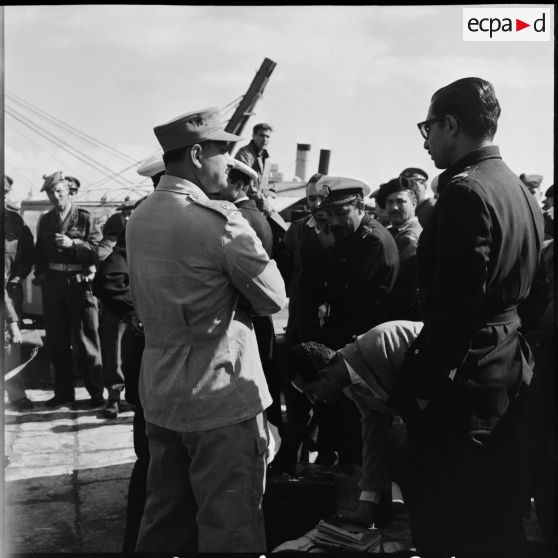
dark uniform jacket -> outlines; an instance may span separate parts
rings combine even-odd
[[[326,265],[326,251],[321,243],[314,227],[308,225],[313,216],[309,215],[292,223],[284,237],[284,244],[289,253],[290,265],[288,286],[289,304],[289,315],[287,327],[287,343],[292,344],[316,340],[320,326],[318,312],[318,308],[324,299],[324,281]]]
[[[415,212],[416,215],[422,228],[426,226],[436,202],[436,198],[427,198],[417,205]]]
[[[531,377],[529,349],[518,334],[519,320],[517,313],[517,305],[527,297],[538,265],[543,236],[543,218],[534,198],[518,178],[501,159],[498,147],[489,146],[470,153],[440,175],[438,200],[420,238],[418,247],[419,281],[422,297],[424,327],[413,348],[407,355],[404,367],[414,396],[419,399],[434,399],[442,397],[447,403],[450,423],[458,432],[490,434],[523,384],[529,384]],[[456,368],[455,380],[451,382],[447,377]]]
[[[390,312],[390,319],[394,320],[399,319],[415,321],[420,320],[420,304],[418,284],[418,265],[416,253],[419,239],[422,229],[417,217],[414,217],[400,227],[390,226],[388,230],[394,238],[399,252],[400,266],[397,280],[391,293]]]
[[[264,248],[270,258],[272,257],[273,243],[273,237],[271,228],[267,220],[258,208],[255,201],[250,199],[245,199],[235,204],[243,216],[254,230],[261,241]]]
[[[35,275],[47,273],[50,263],[83,264],[85,273],[88,266],[95,264],[97,260],[96,247],[102,238],[102,234],[91,213],[87,210],[73,204],[63,223],[54,208],[42,216],[39,222],[37,234],[37,241],[35,251]],[[74,241],[74,246],[69,249],[58,249],[55,242],[55,233],[65,234]]]
[[[332,348],[337,349],[350,342],[358,335],[389,319],[389,295],[394,285],[399,269],[399,258],[397,246],[392,236],[382,224],[365,214],[360,225],[355,232],[335,245],[328,254],[325,281],[324,301],[329,307],[326,315],[320,337],[321,342]]]
[[[5,219],[5,279],[9,281],[14,278],[18,277],[23,280],[28,276],[32,269],[34,256],[34,241],[33,236],[29,228],[25,224],[23,218],[16,212],[6,208],[4,213]]]

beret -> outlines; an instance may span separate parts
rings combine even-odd
[[[56,172],[49,175],[43,175],[44,182],[40,192],[46,191],[57,184],[66,180],[61,170]]]
[[[380,208],[385,209],[385,205],[388,195],[401,191],[412,191],[413,183],[413,179],[400,176],[399,177],[392,179],[388,182],[381,185],[375,196],[376,201]]]

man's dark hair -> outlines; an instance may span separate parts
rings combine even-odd
[[[492,84],[485,80],[475,77],[468,77],[456,81],[436,91],[432,97],[432,113],[436,116],[454,115],[463,129],[466,135],[472,138],[492,139],[497,131],[497,122],[500,115],[501,109]]]
[[[253,134],[257,134],[260,130],[273,132],[273,130],[272,126],[266,123],[258,123],[260,124],[256,124],[253,128]]]
[[[240,180],[245,187],[250,183],[251,179],[248,175],[238,169],[234,168],[229,171],[228,175],[229,181],[233,184]]]
[[[307,382],[319,379],[319,371],[325,368],[333,359],[337,353],[330,348],[322,344],[315,342],[305,342],[295,346],[289,351],[288,358],[288,375],[291,380],[298,376]]]

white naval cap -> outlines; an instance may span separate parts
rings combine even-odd
[[[250,178],[255,180],[259,177],[256,171],[241,161],[234,159],[234,169],[235,169],[250,177]]]
[[[162,172],[165,172],[165,165],[163,159],[163,155],[162,151],[158,151],[158,152],[148,157],[138,166],[137,171],[139,175],[148,177],[152,177]]]

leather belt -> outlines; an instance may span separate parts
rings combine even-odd
[[[53,263],[49,263],[49,269],[52,270],[66,272],[85,272],[83,264],[75,264]]]

